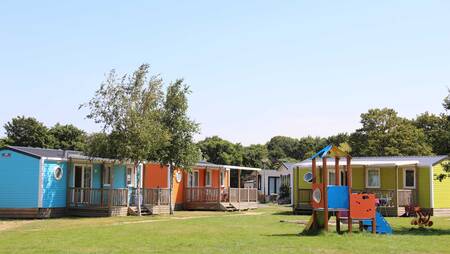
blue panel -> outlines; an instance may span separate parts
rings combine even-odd
[[[39,174],[40,160],[36,158],[12,151],[8,149],[0,150],[0,208],[37,208],[38,204],[39,178]]]
[[[93,167],[93,173],[92,188],[101,188],[101,180],[102,182],[101,176],[101,172],[102,168],[101,164],[94,164]]]
[[[50,161],[46,160],[44,163],[43,180],[43,193],[42,208],[61,208],[66,207],[67,183],[67,162],[62,162]],[[63,171],[62,178],[59,180],[56,179],[54,173],[56,168],[60,167]]]
[[[114,165],[114,179],[113,188],[126,188],[126,166],[122,165]]]
[[[348,186],[337,186],[331,185],[327,187],[328,201],[328,207],[331,209],[349,209],[349,197]]]

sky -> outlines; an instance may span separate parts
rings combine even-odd
[[[234,142],[245,144],[264,143],[276,135],[299,137],[310,135],[327,136],[343,132],[351,132],[360,127],[360,114],[371,108],[384,107],[394,108],[401,116],[412,118],[425,111],[439,113],[443,111],[442,102],[450,85],[450,1],[389,1],[128,1],[2,1],[0,6],[0,127],[17,115],[33,116],[50,127],[56,123],[73,124],[89,132],[97,131],[101,128],[86,117],[86,110],[78,110],[79,105],[89,100],[112,68],[121,74],[130,73],[143,63],[150,63],[152,74],[160,74],[167,83],[182,77],[191,88],[190,116],[201,125],[201,133],[196,139],[217,135]],[[4,130],[0,128],[0,136],[4,136]]]

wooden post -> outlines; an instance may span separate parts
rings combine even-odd
[[[105,168],[105,163],[103,162],[101,166],[100,179],[101,182],[100,183],[101,188],[100,189],[100,206],[103,207],[103,197],[104,181],[103,182],[104,175],[104,171],[106,167]]]
[[[108,191],[108,208],[111,209],[112,205],[112,196],[113,192],[114,178],[114,163],[111,168],[110,177],[111,181],[110,183],[110,187]]]
[[[240,200],[241,188],[240,190],[241,186],[240,188],[241,184],[241,171],[242,170],[238,169],[238,197],[239,211],[241,206],[240,204]]]
[[[395,213],[397,217],[398,215],[398,197],[399,199],[398,190],[399,188],[398,183],[399,179],[398,178],[398,171],[399,167],[397,165],[395,168],[395,191],[394,195],[395,201],[394,199]]]
[[[347,156],[347,182],[349,194],[349,200],[352,193],[352,172],[351,161],[351,157],[349,156]],[[352,219],[350,215],[351,213],[350,208],[349,206],[348,217],[348,233],[351,234],[352,232]]]
[[[375,234],[376,234],[376,215],[372,220],[372,233]]]
[[[322,174],[323,190],[324,210],[324,227],[325,231],[328,231],[329,230],[328,225],[328,199],[327,195],[328,177],[327,158],[325,157],[323,157],[322,162]]]
[[[340,173],[339,162],[340,158],[339,157],[335,157],[335,184],[336,186],[340,186],[341,185],[340,178]],[[336,229],[337,233],[340,233],[340,215],[338,210],[336,213]]]
[[[70,189],[70,183],[72,167],[72,160],[70,157],[67,166],[67,178],[66,182],[67,190],[68,190],[66,196],[66,208],[69,208],[71,201],[72,197],[71,196],[71,192],[73,192],[74,193],[74,189],[72,189],[73,191],[69,191]],[[76,194],[72,194],[74,195]]]
[[[316,178],[316,159],[314,159],[316,158],[312,159],[312,174],[313,180],[312,178],[312,183],[317,183]]]

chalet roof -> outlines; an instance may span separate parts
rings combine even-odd
[[[448,158],[448,156],[442,155],[440,156],[392,156],[370,157],[353,157],[351,163],[354,166],[378,166],[382,167],[395,166],[405,166],[409,165],[428,166],[432,166]],[[307,159],[295,165],[297,167],[303,168],[307,168],[311,167],[312,163],[311,159]],[[334,166],[334,160],[330,159],[326,164],[330,166]],[[323,162],[319,159],[317,162],[317,166],[321,166]],[[341,166],[346,164],[345,160],[341,160]]]
[[[82,153],[83,152],[67,150],[54,149],[40,148],[33,147],[11,146],[7,146],[2,149],[7,149],[38,158],[51,158],[66,159],[71,155],[81,155]]]

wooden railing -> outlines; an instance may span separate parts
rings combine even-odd
[[[165,188],[156,188],[152,189],[140,189],[141,204],[144,205],[168,205],[169,203],[169,189]],[[137,188],[132,188],[131,190],[130,201],[130,205],[134,206],[137,205],[138,197],[138,195]]]
[[[298,189],[297,192],[297,199],[298,197],[297,205],[303,205],[309,207],[310,207],[311,202],[312,198],[312,190],[310,189]]]
[[[258,198],[258,192],[256,188],[224,188],[202,187],[187,187],[185,195],[186,195],[186,202],[228,202],[232,203],[245,202],[257,202]]]
[[[219,202],[220,198],[221,189],[219,188],[205,187],[188,187],[185,194],[186,196],[186,202]]]
[[[398,206],[406,206],[413,205],[415,204],[417,199],[416,200],[415,190],[407,189],[400,189],[402,190],[398,190]]]
[[[127,206],[128,202],[128,189],[125,188],[121,189],[112,189],[90,188],[80,188],[70,187],[68,189],[69,207],[98,207],[121,206]]]
[[[257,202],[258,198],[258,192],[256,188],[229,188],[229,201],[230,203],[247,202]]]

